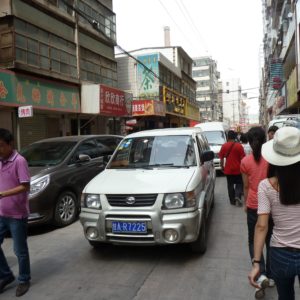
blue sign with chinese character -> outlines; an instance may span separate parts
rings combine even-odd
[[[157,78],[159,75],[158,54],[152,54],[148,55],[138,56],[137,59],[142,63],[138,63],[137,68],[137,75],[138,93],[138,97],[143,98],[150,99],[159,100],[159,79]],[[157,77],[154,75],[156,73]]]

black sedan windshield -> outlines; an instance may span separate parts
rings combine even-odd
[[[29,166],[51,166],[56,165],[62,162],[65,158],[72,150],[76,144],[76,142],[67,142],[51,142],[35,143],[30,145],[22,150],[21,153],[27,160]]]

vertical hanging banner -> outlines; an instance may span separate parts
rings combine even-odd
[[[138,97],[143,98],[159,100],[159,80],[153,73],[159,76],[159,68],[158,61],[159,59],[158,54],[153,54],[149,55],[137,56],[137,58],[142,64],[138,63],[137,68],[137,75],[138,93]],[[145,69],[144,65],[147,67]]]

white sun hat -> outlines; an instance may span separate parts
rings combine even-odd
[[[300,131],[298,128],[287,126],[289,127],[282,127],[276,131],[273,139],[269,141],[262,145],[262,155],[266,161],[273,165],[282,166],[287,166],[296,163],[300,161]]]

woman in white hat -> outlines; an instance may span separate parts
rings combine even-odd
[[[278,300],[294,300],[295,296],[294,285],[295,277],[300,274],[300,183],[299,179],[300,169],[300,130],[294,127],[283,127],[276,131],[274,138],[262,146],[262,155],[270,165],[270,170],[273,175],[268,178],[261,181],[258,190],[258,219],[255,230],[253,267],[248,277],[250,282],[254,287],[258,287],[256,279],[259,275],[259,265],[262,255],[263,247],[268,229],[268,222],[271,213],[274,222],[274,226],[271,240],[270,257],[271,272],[274,278],[279,296]]]

